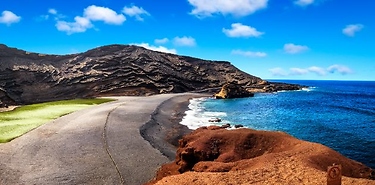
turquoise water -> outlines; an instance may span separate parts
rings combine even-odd
[[[281,81],[283,82],[300,84],[310,86],[300,91],[293,91],[273,93],[256,94],[254,98],[250,98],[227,100],[219,100],[208,98],[196,99],[191,101],[190,108],[182,123],[193,129],[202,126],[211,124],[208,120],[215,117],[219,117],[223,120],[220,124],[230,123],[231,124],[241,124],[249,128],[261,130],[284,131],[300,139],[321,143],[331,148],[352,159],[356,160],[365,164],[374,169],[375,167],[375,82],[335,81]]]

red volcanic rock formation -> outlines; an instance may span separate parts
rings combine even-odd
[[[227,130],[217,126],[199,128],[180,140],[175,161],[169,164],[164,165],[159,171],[155,180],[150,184],[219,184],[326,184],[326,175],[327,167],[334,164],[342,164],[343,184],[374,184],[375,172],[371,169],[360,163],[345,157],[333,150],[323,145],[315,143],[299,140],[285,133],[281,132],[258,131],[249,129],[243,129]]]

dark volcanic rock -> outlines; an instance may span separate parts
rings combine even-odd
[[[237,81],[240,85],[248,87],[260,84],[265,81],[241,71],[228,62],[203,60],[195,58],[152,51],[141,47],[125,45],[112,45],[96,48],[83,53],[68,55],[47,55],[36,53],[32,53],[5,46],[0,44],[0,101],[9,105],[16,104],[25,104],[55,100],[90,97],[113,95],[149,95],[163,93],[175,93],[191,91],[199,91],[216,89],[229,81]]]
[[[237,124],[233,127],[238,128],[240,128],[245,127],[241,124]]]
[[[256,84],[252,84],[248,86],[244,87],[250,92],[273,92],[282,91],[301,90],[302,88],[306,88],[308,86],[299,85],[295,84],[291,84],[276,82],[272,82],[264,81]]]
[[[200,60],[200,59],[152,51],[137,46],[119,45],[113,45],[96,48],[83,53],[71,55],[46,55],[35,53],[31,53],[2,45],[0,45],[0,101],[10,104],[19,104],[39,102],[61,99],[110,95],[147,95],[163,93],[175,93],[191,91],[197,91],[222,86],[225,82],[235,80],[244,85],[257,84],[261,79],[243,72],[239,70],[228,62]]]

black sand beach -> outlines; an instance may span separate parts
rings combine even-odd
[[[177,96],[167,100],[160,104],[155,111],[151,116],[151,120],[141,127],[140,131],[142,136],[148,141],[149,141],[152,146],[157,149],[170,160],[174,160],[175,158],[176,147],[178,147],[178,140],[183,136],[191,132],[192,131],[187,126],[179,124],[185,114],[185,112],[188,108],[190,98],[194,98],[206,96],[210,96],[210,94],[185,94],[183,95]]]

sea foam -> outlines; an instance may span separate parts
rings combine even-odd
[[[290,81],[290,83],[303,84],[310,87],[295,91],[288,91],[273,93],[260,93],[251,98],[247,98],[227,100],[214,100],[210,98],[199,99],[195,99],[190,102],[190,108],[182,123],[192,129],[195,129],[201,126],[214,125],[220,125],[228,123],[232,125],[240,124],[248,128],[260,130],[280,131],[288,133],[297,138],[313,142],[318,142],[334,149],[346,156],[363,163],[375,169],[374,155],[375,141],[375,96],[375,82],[339,81]],[[219,118],[223,121],[219,123],[214,123],[207,121],[215,117]]]
[[[299,90],[291,90],[293,91],[289,90],[285,90],[277,91],[277,93],[288,92],[297,91],[298,92],[302,91],[307,92],[313,91],[317,88],[315,87],[306,87],[304,88],[303,88]]]
[[[301,91],[305,91],[308,92],[312,91],[316,89],[316,87],[305,87],[307,88],[302,88]]]
[[[206,98],[195,98],[190,100],[188,108],[189,108],[185,113],[185,115],[180,123],[180,124],[185,125],[190,129],[196,129],[200,127],[205,126],[215,125],[215,123],[208,121],[215,118],[219,118],[224,122],[219,125],[224,124],[229,122],[224,119],[228,115],[224,112],[218,112],[206,111],[203,105],[203,102],[208,99]]]

